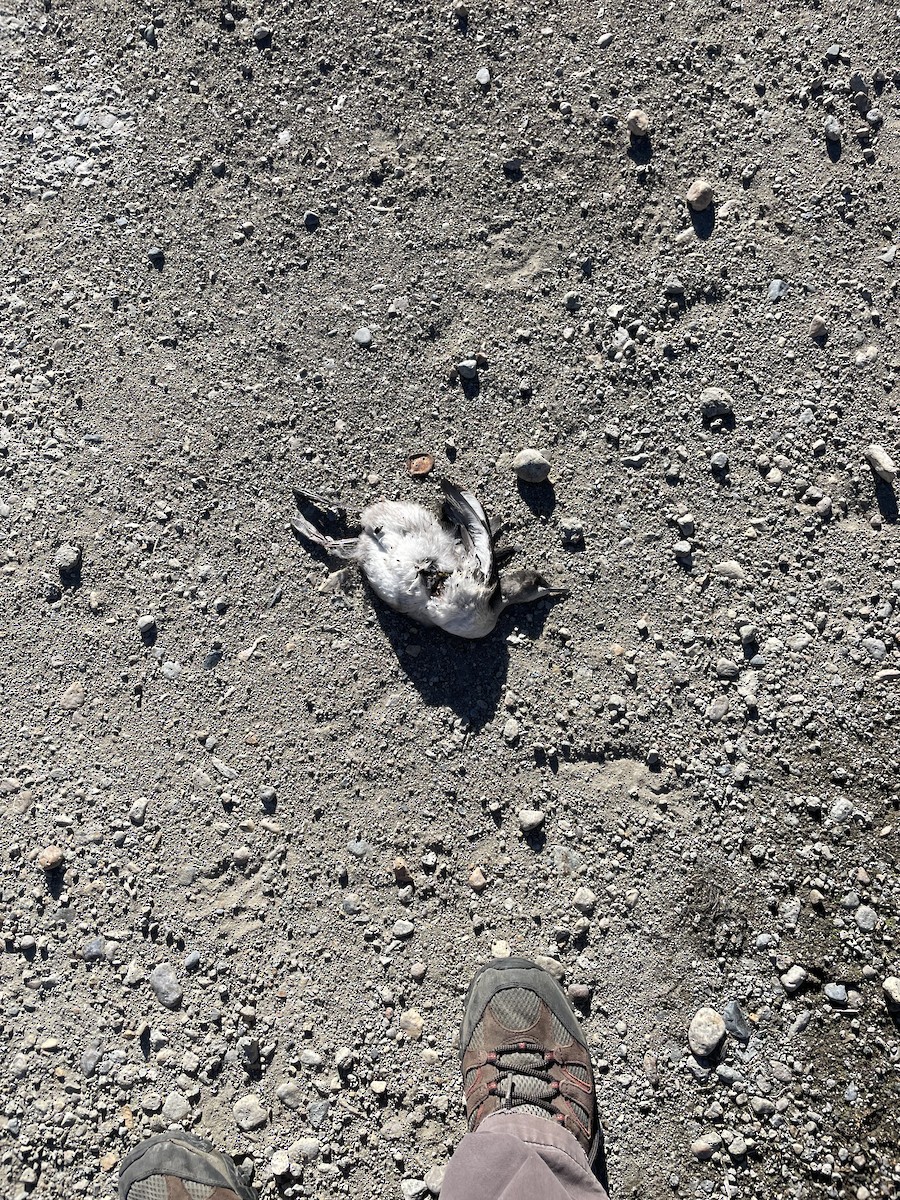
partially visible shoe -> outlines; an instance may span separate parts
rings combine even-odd
[[[469,1130],[474,1131],[488,1114],[512,1110],[539,1114],[558,1123],[575,1136],[593,1166],[600,1144],[600,1129],[590,1054],[576,1016],[555,978],[525,958],[508,958],[491,961],[477,972],[469,988],[460,1032],[460,1054]]]
[[[187,1133],[178,1132],[157,1135],[138,1144],[121,1163],[119,1177],[119,1200],[256,1200],[255,1193],[240,1179],[234,1162],[209,1142]]]

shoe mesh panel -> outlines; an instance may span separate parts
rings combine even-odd
[[[578,1064],[568,1064],[567,1069],[570,1074],[586,1084],[590,1084],[590,1076],[586,1068]]]
[[[160,1175],[152,1175],[144,1179],[134,1182],[128,1190],[128,1200],[168,1200],[169,1189],[165,1177]]]
[[[185,1180],[183,1185],[191,1200],[208,1200],[214,1189],[207,1185]]]
[[[520,988],[510,988],[498,993],[491,1001],[490,1008],[492,1016],[506,1028],[512,1031],[523,1031],[532,1027],[538,1018],[542,1002],[538,994],[531,990]]]

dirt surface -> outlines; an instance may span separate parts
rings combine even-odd
[[[578,1004],[597,1066],[611,1197],[884,1198],[900,1196],[900,1041],[883,982],[897,976],[900,639],[899,486],[865,460],[871,442],[900,464],[900,20],[886,4],[481,5],[465,11],[375,4],[117,6],[49,0],[4,11],[0,203],[2,736],[0,740],[0,1080],[0,1193],[10,1197],[113,1197],[119,1158],[143,1136],[180,1123],[231,1151],[265,1197],[425,1197],[464,1130],[454,1041],[469,977],[493,952],[544,956]],[[291,484],[329,491],[354,511],[381,495],[433,502],[441,474],[475,489],[531,565],[572,589],[569,599],[509,611],[488,640],[469,644],[412,625],[330,571],[290,534]],[[696,1010],[737,1000],[749,1027],[705,1059],[691,1056],[686,1033]],[[509,466],[522,447],[539,448],[552,464],[550,483],[520,485]],[[694,213],[684,199],[695,178],[711,183],[713,204]],[[409,478],[406,457],[433,454],[433,476]],[[647,114],[649,137],[630,137],[625,120],[635,107]],[[523,835],[519,810],[540,810],[544,825]],[[455,365],[479,353],[476,378],[461,380]]]

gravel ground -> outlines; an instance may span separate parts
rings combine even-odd
[[[0,1080],[0,1180],[4,1197],[113,1197],[118,1159],[140,1138],[176,1123],[211,1137],[238,1157],[265,1197],[422,1197],[439,1192],[442,1168],[463,1130],[454,1039],[470,974],[493,953],[536,954],[571,989],[596,1059],[612,1197],[885,1198],[900,1196],[900,958],[898,928],[900,549],[891,458],[900,465],[900,21],[892,5],[822,2],[687,4],[400,6],[379,3],[144,6],[49,0],[3,13],[4,123],[0,134],[2,682],[0,757]],[[569,599],[510,611],[485,642],[464,643],[410,624],[298,545],[289,528],[292,483],[333,493],[353,511],[380,495],[433,501],[440,474],[474,488],[532,564],[572,590]],[[551,462],[549,482],[520,484],[510,463],[526,447]],[[433,476],[410,478],[406,457],[432,454]]]

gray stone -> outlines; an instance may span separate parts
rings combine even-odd
[[[703,419],[708,420],[733,415],[733,397],[725,389],[717,387],[707,387],[702,390],[699,397],[699,403]]]
[[[444,1164],[435,1164],[426,1173],[424,1177],[426,1185],[431,1195],[438,1196],[442,1190],[446,1169]]]
[[[518,478],[527,483],[538,484],[546,481],[550,473],[551,465],[547,459],[537,449],[525,448],[516,455],[511,465]]]
[[[824,133],[827,141],[838,144],[842,141],[842,130],[841,125],[837,117],[833,115],[829,115],[825,117],[824,126]]]
[[[253,1130],[265,1125],[268,1120],[267,1110],[263,1107],[258,1097],[254,1094],[248,1094],[238,1099],[233,1106],[233,1113],[235,1121],[240,1129],[245,1132]]]
[[[190,1105],[187,1099],[181,1092],[176,1090],[168,1094],[162,1107],[162,1118],[169,1123],[182,1123],[190,1113]]]
[[[776,278],[771,281],[768,287],[767,294],[767,299],[771,302],[775,302],[779,301],[787,294],[788,288],[788,284],[784,279]]]
[[[183,996],[183,991],[179,983],[173,967],[168,963],[162,963],[152,970],[149,977],[150,986],[161,1004],[170,1009],[176,1009],[180,1006]]]
[[[748,1041],[752,1035],[752,1029],[740,1005],[737,1000],[732,999],[726,1003],[723,1012],[724,1024],[728,1033],[737,1040],[744,1042]]]
[[[478,369],[476,359],[470,358],[458,362],[456,368],[461,379],[469,381],[473,380],[477,377]]]
[[[640,138],[646,137],[649,133],[650,129],[650,120],[646,112],[641,109],[637,108],[630,111],[625,118],[626,129],[633,137]]]
[[[365,349],[370,348],[373,342],[372,332],[366,327],[361,327],[353,334],[353,339],[357,345]]]
[[[873,932],[878,923],[878,915],[874,909],[866,905],[861,905],[856,911],[854,915],[857,925],[862,932]]]
[[[712,185],[705,178],[697,178],[692,182],[687,191],[686,196],[687,203],[692,210],[698,212],[705,211],[712,203],[714,194]]]
[[[847,990],[844,985],[839,983],[829,982],[824,986],[824,993],[827,999],[833,1004],[844,1005],[847,1001]]]
[[[309,1105],[307,1111],[307,1118],[313,1129],[321,1129],[327,1121],[330,1113],[330,1100],[322,1100],[312,1101]]]
[[[60,546],[56,552],[55,563],[60,574],[63,578],[77,575],[82,565],[82,551],[80,547],[65,543]]]
[[[491,77],[490,70],[486,67],[481,67],[476,74],[476,82],[483,88],[488,87],[491,82]]]
[[[889,976],[882,982],[882,988],[887,1006],[893,1011],[900,1010],[900,977],[894,976]]]

